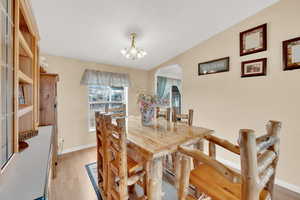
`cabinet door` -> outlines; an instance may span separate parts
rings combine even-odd
[[[0,105],[0,131],[1,129],[0,138],[0,168],[2,168],[9,160],[13,153],[13,143],[14,145],[13,137],[14,129],[13,131],[14,113],[14,77],[13,54],[13,27],[11,15],[11,1],[1,0],[0,3],[1,8],[0,11],[0,79]]]
[[[46,75],[41,74],[40,81],[40,125],[55,125],[56,121],[56,108],[55,110],[56,102],[56,82],[57,78],[56,76]]]

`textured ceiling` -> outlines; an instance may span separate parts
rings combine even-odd
[[[74,58],[106,64],[133,67],[144,69],[149,69],[156,66],[181,53],[229,27],[254,14],[277,1],[278,0],[166,0],[84,0],[32,0],[32,4],[39,26],[41,37],[41,49],[43,53]],[[138,32],[137,46],[146,50],[149,54],[144,58],[137,61],[127,60],[120,54],[120,50],[125,47],[129,46],[129,32]]]

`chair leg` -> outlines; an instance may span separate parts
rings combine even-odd
[[[189,158],[183,155],[181,164],[182,163],[180,175],[180,181],[179,185],[178,194],[179,200],[186,200],[187,194],[188,196],[189,179],[191,167],[191,162],[190,158]]]
[[[171,154],[172,160],[173,173],[174,172],[176,172],[176,159],[177,155],[176,152]]]
[[[149,192],[150,176],[150,163],[148,160],[144,166],[144,169],[146,173],[145,174],[143,178],[143,184],[144,196],[148,197],[149,196]]]

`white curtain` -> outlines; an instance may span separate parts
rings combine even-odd
[[[161,105],[167,106],[166,105],[166,103],[169,104],[170,96],[170,92],[172,88],[172,86],[177,86],[178,89],[181,94],[182,94],[182,87],[181,80],[158,76],[157,79],[157,94],[160,102],[158,103]]]
[[[113,87],[111,86],[118,87],[130,87],[130,82],[129,75],[124,73],[118,73],[108,72],[93,70],[86,69],[82,77],[81,82],[82,85],[97,85],[106,86]]]

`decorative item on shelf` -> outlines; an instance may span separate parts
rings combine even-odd
[[[19,104],[25,104],[26,103],[25,100],[24,91],[24,87],[21,83],[19,86]]]
[[[22,142],[29,139],[34,137],[38,135],[38,131],[36,130],[29,130],[31,131],[27,131],[21,132],[19,134],[19,141]]]
[[[157,97],[153,95],[148,94],[147,95],[145,91],[141,91],[138,96],[138,104],[140,108],[141,115],[141,119],[142,125],[147,126],[151,126],[153,123],[154,116],[155,112],[155,108],[157,104]]]
[[[25,150],[25,149],[29,147],[28,143],[23,141],[19,141],[19,152],[21,152]]]
[[[44,73],[46,73],[46,71],[49,65],[48,65],[46,57],[41,56],[40,59],[40,63],[39,63],[41,68],[41,72]]]
[[[137,35],[136,33],[132,33],[130,34],[131,40],[131,46],[129,48],[125,48],[121,50],[122,55],[126,58],[129,59],[136,60],[142,58],[148,54],[142,49],[136,47],[135,42]]]
[[[289,70],[300,69],[300,37],[299,37],[284,41],[283,42],[283,64],[284,70]]]
[[[219,73],[224,72],[228,72],[229,70],[230,58],[228,57],[224,57],[226,58],[222,58],[209,61],[201,63],[198,64],[198,75],[203,75]]]
[[[240,33],[240,56],[242,56],[259,52],[267,50],[267,24],[264,24],[251,29],[250,29]]]
[[[266,76],[267,60],[267,58],[263,58],[261,59],[251,60],[242,62],[241,67],[241,77],[245,77],[262,76]]]

